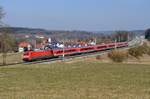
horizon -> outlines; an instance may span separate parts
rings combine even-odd
[[[122,31],[144,31],[148,29],[140,29],[126,30],[101,30],[97,31],[83,30],[58,30],[60,29],[56,30],[43,28],[29,27],[14,27],[10,26],[10,28],[22,28],[35,29],[40,29],[48,31],[79,31],[92,32],[109,32]]]
[[[44,0],[46,1],[41,0],[37,1],[38,0],[24,0],[26,1],[15,0],[11,1],[7,0],[2,0],[0,1],[2,8],[3,6],[4,11],[6,14],[3,20],[6,24],[8,24],[12,27],[18,27],[37,28],[49,30],[71,30],[92,31],[105,31],[126,30],[144,30],[150,27],[150,19],[149,21],[150,14],[148,12],[150,8],[149,4],[150,2],[149,0],[128,0],[124,1],[114,0],[106,1],[108,0],[82,0],[84,1],[78,0],[74,1],[64,0],[59,1],[57,0]]]

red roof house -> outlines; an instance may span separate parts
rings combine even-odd
[[[31,46],[31,44],[27,42],[21,42],[18,46],[22,48],[23,48]]]

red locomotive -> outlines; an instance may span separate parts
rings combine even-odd
[[[90,46],[82,47],[72,48],[56,49],[47,50],[37,51],[29,51],[24,53],[23,58],[24,61],[31,61],[41,59],[43,59],[57,57],[62,56],[64,53],[65,57],[67,55],[72,55],[81,53],[85,53],[97,51],[102,51],[116,48],[127,47],[128,45],[128,43],[126,42],[119,42],[117,43],[102,44],[100,45]]]

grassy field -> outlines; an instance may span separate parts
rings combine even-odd
[[[133,65],[127,64],[129,65],[123,64],[104,64],[96,62],[92,62],[82,61],[83,62],[69,63],[56,63],[44,65],[40,64],[36,65],[19,65],[7,67],[0,67],[0,99],[150,99],[150,66],[148,65]]]

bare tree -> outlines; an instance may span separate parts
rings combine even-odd
[[[4,16],[4,13],[2,7],[0,7],[0,28],[1,26],[2,28],[3,24],[1,20]]]
[[[116,41],[119,42],[128,41],[129,32],[127,31],[116,31],[113,38],[114,39],[118,40]]]
[[[145,33],[145,40],[146,38],[149,42],[150,41],[150,28],[146,30]]]
[[[6,59],[8,51],[11,51],[15,43],[15,41],[11,35],[10,34],[12,33],[10,29],[7,25],[3,24],[3,22],[1,20],[3,18],[4,14],[2,8],[0,7],[0,50],[2,53],[3,61],[3,65],[6,65]]]

